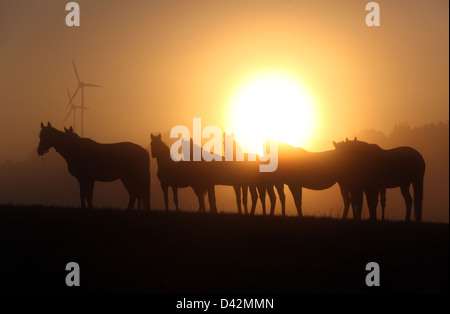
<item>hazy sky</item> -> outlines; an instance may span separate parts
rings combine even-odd
[[[316,137],[325,140],[332,149],[331,140],[338,140],[366,128],[378,129],[388,134],[396,123],[409,122],[412,126],[449,120],[449,1],[378,1],[381,11],[381,26],[369,28],[365,23],[367,1],[229,0],[200,1],[186,0],[101,0],[77,1],[81,9],[81,27],[68,27],[65,23],[67,1],[47,0],[0,0],[0,163],[7,158],[24,159],[37,148],[40,121],[51,121],[54,126],[61,129],[63,119],[67,112],[66,85],[73,92],[77,85],[71,59],[76,62],[81,79],[105,87],[86,89],[85,102],[90,109],[86,114],[86,135],[102,142],[132,141],[145,146],[149,143],[150,132],[167,131],[179,124],[191,126],[193,117],[201,117],[204,124],[229,125],[230,100],[246,79],[259,73],[274,71],[287,73],[296,77],[312,96],[319,118]]]

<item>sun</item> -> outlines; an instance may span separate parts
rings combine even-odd
[[[266,138],[270,138],[299,147],[306,145],[314,132],[315,120],[314,107],[310,96],[297,79],[287,75],[279,74],[265,74],[251,79],[240,88],[232,101],[231,118],[231,125],[237,141],[240,145],[245,147],[247,152],[262,153],[262,146]]]

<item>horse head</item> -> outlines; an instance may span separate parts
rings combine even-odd
[[[358,141],[356,137],[355,136],[354,140],[349,140],[347,137],[345,141],[337,142],[333,141],[333,144],[337,152],[342,152],[351,153],[362,149],[367,148],[368,143],[362,141]]]
[[[39,156],[41,156],[49,151],[50,148],[54,146],[55,142],[56,129],[54,129],[51,125],[49,121],[46,127],[41,121],[41,131],[39,136],[40,138],[40,142],[37,151]]]
[[[81,137],[76,133],[75,133],[72,126],[68,129],[64,127],[64,133],[70,137],[72,139],[78,139]]]
[[[346,140],[339,143],[334,142],[336,162],[338,162],[342,171],[347,172],[346,175],[356,176],[360,177],[367,173],[371,173],[375,166],[375,165],[381,163],[383,150],[377,145],[368,143],[363,141],[359,141],[355,138],[354,140]]]
[[[153,135],[153,133],[151,133],[151,144],[150,142],[151,148],[151,154],[153,158],[155,158],[159,156],[161,156],[163,148],[166,145],[162,142],[161,138],[161,134],[157,135]]]
[[[72,125],[71,127],[67,129],[68,128],[64,127],[64,130],[66,134],[75,134]]]

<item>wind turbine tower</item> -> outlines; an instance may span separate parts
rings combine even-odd
[[[81,81],[74,61],[72,59],[75,73],[78,82],[78,86],[74,93],[70,99],[69,105],[72,105],[71,110],[73,109],[74,113],[74,117],[75,115],[75,109],[77,108],[81,109],[81,137],[84,137],[84,110],[89,108],[84,107],[84,87],[102,87],[102,86],[94,84],[89,83],[85,83]],[[81,106],[74,106],[72,102],[80,89],[81,91]],[[68,114],[66,117],[65,121],[70,114],[70,110]]]

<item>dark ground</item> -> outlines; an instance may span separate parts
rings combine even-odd
[[[327,218],[266,217],[258,216],[251,217],[225,214],[214,215],[155,211],[151,212],[104,209],[87,210],[67,208],[27,207],[1,206],[0,211],[0,279],[2,292],[54,292],[177,293],[181,294],[206,293],[224,294],[259,293],[275,294],[286,293],[407,293],[449,292],[449,225],[432,223],[421,224],[397,222],[376,223],[345,221]],[[381,287],[366,287],[365,282],[366,272],[365,267],[368,262],[378,262],[381,272]],[[64,266],[69,262],[77,262],[80,266],[81,286],[68,288],[65,284],[66,271]]]

